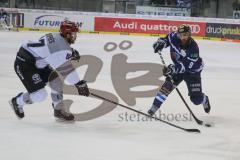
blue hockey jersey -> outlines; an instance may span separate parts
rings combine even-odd
[[[177,70],[181,70],[184,69],[185,72],[192,73],[201,72],[203,68],[203,63],[202,59],[199,55],[199,49],[197,43],[193,40],[195,39],[190,38],[188,43],[184,46],[181,45],[181,41],[178,37],[177,33],[175,32],[171,32],[164,38],[159,38],[162,40],[166,42],[165,48],[170,46],[170,48],[171,58]],[[180,68],[180,67],[184,67],[184,68]]]

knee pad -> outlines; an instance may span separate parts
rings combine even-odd
[[[48,95],[46,90],[44,88],[39,90],[35,92],[34,92],[29,95],[32,102],[40,102],[46,99],[47,95]]]
[[[194,103],[193,104],[197,105],[202,104],[204,96],[202,95],[204,94],[197,96],[190,96],[190,100]]]

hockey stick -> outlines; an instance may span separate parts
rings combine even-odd
[[[89,94],[95,97],[109,102],[120,106],[127,109],[137,113],[145,116],[159,121],[174,127],[185,131],[187,132],[191,132],[200,133],[200,130],[198,129],[187,129],[176,125],[169,122],[168,122],[156,117],[153,117],[143,112],[136,110],[132,108],[118,103],[103,97],[93,93],[91,93]]]
[[[211,124],[207,123],[205,123],[197,118],[190,108],[186,101],[185,100],[181,93],[177,87],[175,87],[176,90],[181,99],[187,108],[189,112],[190,112],[194,119],[197,123],[197,124],[206,126],[207,127],[211,127]],[[161,59],[163,65],[166,67],[166,64],[161,53],[162,52],[158,52],[159,55]]]

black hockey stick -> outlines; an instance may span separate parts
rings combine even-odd
[[[109,102],[120,106],[124,108],[128,109],[132,111],[145,116],[151,118],[162,122],[169,125],[179,129],[183,130],[187,132],[191,132],[200,133],[200,130],[198,129],[187,129],[176,125],[169,122],[163,120],[156,117],[153,117],[143,112],[136,110],[132,108],[118,103],[103,97],[93,93],[91,93],[89,94],[95,97]]]
[[[176,90],[181,99],[187,108],[189,112],[190,112],[194,119],[197,123],[197,124],[206,126],[207,127],[211,127],[211,124],[207,123],[205,123],[197,118],[190,108],[186,101],[185,100],[181,93],[177,87],[175,87]],[[166,66],[166,64],[161,53],[162,52],[158,52],[159,55],[161,59],[163,65]]]

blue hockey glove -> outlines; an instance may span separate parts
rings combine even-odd
[[[74,60],[79,61],[81,57],[78,51],[72,48],[72,56],[71,60]]]
[[[163,71],[163,75],[167,77],[170,76],[174,75],[172,74],[184,73],[185,72],[185,68],[183,64],[181,63],[176,63],[175,65],[173,64],[168,65],[167,67],[165,66],[164,65]]]
[[[165,41],[159,38],[153,45],[154,53],[157,53],[158,51],[162,51],[162,50],[165,46],[166,45]]]
[[[163,69],[163,74],[165,77],[172,76],[176,71],[175,70],[175,66],[172,64],[171,64],[166,67],[165,65]]]

